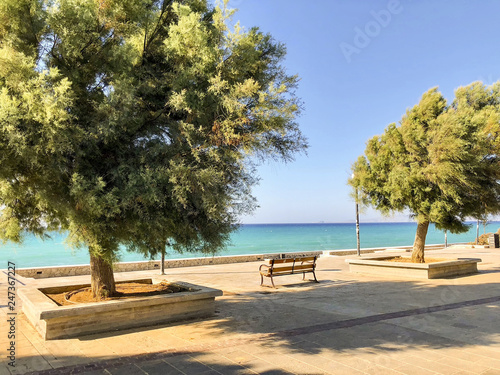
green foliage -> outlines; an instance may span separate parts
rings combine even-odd
[[[87,247],[99,257],[113,261],[120,243],[148,254],[160,252],[167,242],[176,250],[215,252],[226,243],[237,222],[238,215],[252,210],[256,203],[249,191],[255,182],[253,161],[270,158],[288,161],[308,146],[295,121],[301,105],[294,93],[298,78],[287,74],[281,65],[286,48],[255,28],[248,31],[237,25],[232,30],[228,25],[232,12],[223,5],[213,8],[201,0],[161,1],[139,0],[3,0],[0,7],[0,237],[4,240],[21,241],[23,230],[41,235],[56,228],[69,231],[71,244]]]
[[[450,106],[435,88],[425,93],[418,104],[406,112],[399,125],[390,124],[383,135],[369,139],[365,152],[353,166],[354,178],[348,182],[359,190],[362,201],[384,212],[409,210],[419,223],[432,222],[439,229],[446,229],[455,233],[468,230],[463,221],[468,217],[481,218],[490,213],[497,213],[500,209],[500,187],[498,183],[500,175],[499,155],[500,105],[500,83],[487,87],[480,83],[474,83],[468,86],[458,88],[455,93],[456,98]]]

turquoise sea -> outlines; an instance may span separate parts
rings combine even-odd
[[[232,235],[231,244],[217,255],[231,255],[305,251],[351,249],[356,248],[355,224],[328,224],[251,224],[243,225]],[[15,263],[17,268],[63,265],[89,264],[89,257],[86,249],[71,249],[65,246],[64,242],[66,235],[54,233],[51,240],[43,241],[35,237],[28,236],[22,245],[8,244],[0,245],[1,258]],[[400,246],[412,245],[415,235],[416,223],[360,223],[361,248]],[[474,241],[476,236],[476,223],[471,223],[470,229],[467,233],[456,235],[448,233],[448,243],[469,242]],[[428,232],[426,244],[444,244],[444,232],[437,230],[432,225]],[[122,250],[120,261],[136,261],[145,260],[143,256]],[[168,259],[199,257],[204,255],[197,253],[167,254]],[[500,226],[500,222],[491,222],[486,227],[486,232],[496,232]],[[484,227],[480,224],[480,234],[484,233]]]

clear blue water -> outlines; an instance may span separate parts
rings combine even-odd
[[[217,255],[231,255],[323,250],[356,249],[355,224],[260,224],[258,225],[242,225],[239,230],[233,233],[231,244]],[[66,235],[54,233],[51,240],[43,241],[35,237],[28,236],[22,245],[8,244],[0,245],[1,258],[16,263],[17,268],[80,264],[89,264],[89,257],[86,249],[71,249],[65,246],[64,242]],[[416,223],[360,223],[361,248],[401,246],[412,245],[415,235]],[[476,231],[475,222],[470,228],[469,232],[458,235],[448,233],[448,243],[465,242],[475,241]],[[426,244],[435,244],[444,243],[444,232],[437,230],[431,225],[426,240]],[[122,250],[120,261],[136,261],[145,260],[142,255]],[[197,253],[167,254],[170,259],[181,258],[200,257],[205,255]],[[500,222],[491,222],[486,228],[486,232],[496,232],[500,226]],[[480,224],[480,235],[484,230]]]

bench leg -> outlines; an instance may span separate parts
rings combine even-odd
[[[315,272],[313,270],[312,272],[314,277],[314,281],[317,283],[319,283],[319,282],[316,278]]]
[[[313,271],[309,271],[312,272],[314,277],[314,281],[317,283],[319,283],[319,282],[316,278],[315,272]],[[305,280],[305,276],[306,272],[303,272],[303,281]]]
[[[268,276],[270,277],[273,288],[276,288],[274,282],[273,278],[272,276]],[[261,282],[260,286],[263,286],[263,281],[264,279],[262,273],[261,276]]]
[[[270,276],[273,287],[274,288],[276,288],[274,283],[272,275]]]

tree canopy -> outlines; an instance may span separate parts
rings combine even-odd
[[[97,261],[94,277],[114,261],[120,244],[145,253],[156,253],[168,242],[178,251],[215,251],[225,244],[241,213],[251,211],[255,205],[250,188],[256,181],[252,160],[274,159],[287,161],[308,146],[295,120],[302,106],[295,94],[298,77],[287,74],[282,64],[286,47],[255,27],[247,30],[239,25],[231,26],[232,11],[223,4],[213,7],[203,0],[160,1],[148,0],[3,0],[0,8],[0,239],[19,242],[26,231],[44,236],[50,230],[67,230],[73,245],[90,247],[91,260]],[[112,281],[108,276],[107,289],[113,291]]]
[[[434,223],[436,228],[458,233],[468,230],[465,220],[469,217],[480,218],[500,210],[500,166],[499,162],[500,100],[500,83],[488,87],[477,81],[469,86],[457,88],[454,100],[450,106],[436,88],[427,91],[413,108],[408,109],[398,125],[390,123],[382,136],[376,136],[369,140],[364,154],[352,166],[354,176],[349,182],[354,188],[359,190],[362,201],[385,213],[408,210],[418,223],[418,227],[412,257],[415,261],[423,262],[425,237],[429,223]]]

